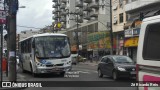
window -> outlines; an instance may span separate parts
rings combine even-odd
[[[119,14],[119,23],[122,23],[123,21],[123,13]]]
[[[123,0],[119,0],[119,7],[122,7],[123,5]]]
[[[160,60],[160,54],[159,56],[160,52],[160,33],[159,26],[160,28],[160,23],[153,23],[155,24],[151,24],[147,26],[145,35],[144,39],[143,54],[143,58],[146,60]]]

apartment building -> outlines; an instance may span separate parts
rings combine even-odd
[[[124,6],[126,2],[124,1],[126,0],[112,0],[112,16],[113,28],[114,38],[116,41],[116,54],[121,55],[122,55],[125,53],[123,52],[124,50],[123,46],[124,42],[124,25],[126,22],[126,15]]]
[[[61,25],[61,29],[65,29],[71,27],[75,25],[74,21],[70,19],[74,19],[74,17],[68,13],[71,12],[75,12],[75,0],[53,0],[53,6],[54,10],[52,12],[54,16],[53,15],[54,25],[58,25],[58,23],[61,23],[62,27]],[[58,30],[60,29],[55,26],[56,27],[53,29]]]
[[[108,32],[110,28],[109,27],[110,17],[110,13],[109,0],[75,0],[75,11],[73,10],[75,13],[79,13],[75,15],[69,14],[70,16],[74,16],[75,18],[75,20],[72,20],[74,23],[72,27],[67,27],[66,29],[66,33],[70,38],[71,43],[72,47],[71,46],[72,51],[76,51],[77,49],[77,42],[78,42],[80,47],[81,47],[80,50],[81,51],[80,54],[84,55],[93,54],[93,56],[98,54],[99,52],[104,51],[106,52],[110,50],[109,36],[109,32]],[[76,32],[79,33],[76,35],[75,31]],[[77,41],[77,36],[78,34],[78,39]],[[108,21],[108,25],[107,23]]]
[[[137,50],[139,34],[140,30],[141,22],[143,19],[143,18],[150,17],[155,15],[159,15],[160,13],[160,0],[126,0],[125,8],[125,12],[126,12],[128,19],[127,17],[127,22],[124,27],[125,31],[125,40],[124,47],[126,48],[127,52],[127,53],[132,59],[136,61]]]

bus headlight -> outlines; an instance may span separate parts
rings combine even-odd
[[[36,63],[36,66],[41,67],[45,67],[45,65],[41,63],[37,62],[39,63]]]

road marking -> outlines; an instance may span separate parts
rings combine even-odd
[[[76,72],[83,73],[90,73],[88,72],[82,71],[78,71]]]

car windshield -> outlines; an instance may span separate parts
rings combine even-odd
[[[114,61],[117,63],[133,63],[132,59],[126,56],[113,56]]]
[[[70,48],[68,38],[63,36],[42,36],[44,37],[39,37],[35,38],[35,43],[36,49],[35,47],[36,52],[36,56],[40,58],[54,58],[54,57],[58,58],[65,57],[69,56],[71,52],[70,53]]]

